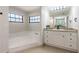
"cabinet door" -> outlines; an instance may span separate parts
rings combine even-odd
[[[52,45],[63,46],[64,46],[64,33],[63,32],[59,32],[47,31],[49,32],[45,33],[45,35],[46,39],[45,37],[46,42]]]
[[[47,44],[51,44],[52,35],[52,31],[44,31],[44,42]],[[53,42],[54,44],[54,41]]]
[[[56,32],[50,31],[48,34],[49,43],[52,44],[57,45],[58,35]]]
[[[55,45],[60,46],[64,46],[64,33],[62,32],[54,32],[52,33],[53,37],[52,35],[51,44],[54,40],[55,44]]]
[[[47,45],[48,41],[48,31],[44,31],[44,43],[46,43]]]

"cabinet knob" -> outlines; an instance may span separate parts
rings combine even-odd
[[[47,41],[48,43],[48,40]]]
[[[72,33],[70,33],[70,36],[72,36]]]
[[[64,34],[62,37],[64,38]]]
[[[48,35],[47,36],[48,38]]]
[[[69,39],[72,40],[72,38]]]
[[[48,31],[47,32],[48,34]]]
[[[72,47],[72,45],[68,45],[71,47]]]

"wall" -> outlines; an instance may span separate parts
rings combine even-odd
[[[12,13],[16,14],[24,16],[23,17],[23,23],[19,23],[9,22],[9,32],[11,33],[15,33],[24,31],[28,30],[28,26],[27,19],[28,16],[26,15],[29,14],[21,10],[16,8],[17,7],[9,7],[9,13]]]
[[[49,15],[48,7],[44,6],[42,7],[41,8],[41,25],[42,29],[47,27],[45,26],[48,25],[49,25],[49,18],[50,20]]]
[[[8,32],[9,29],[8,24],[9,26],[8,19],[8,7],[6,6],[0,6],[0,12],[4,13],[1,15],[0,16],[0,52],[8,52],[8,39],[9,39],[8,37],[9,33],[8,35],[9,30]]]
[[[72,28],[79,29],[79,19],[78,21],[79,17],[79,12],[78,14],[79,10],[79,7],[75,6],[74,5],[71,9],[70,13],[69,14],[69,20],[71,20],[71,23],[68,24],[70,28]],[[74,18],[77,18],[77,22],[74,21]]]
[[[48,10],[46,6],[42,6],[41,9],[41,34],[40,32],[41,36],[40,38],[41,38],[42,45],[44,41],[43,38],[44,40],[43,36],[44,38],[43,34],[44,35],[43,33],[43,29],[46,28],[46,25],[50,24],[48,23],[50,18],[49,19],[49,14]]]
[[[38,23],[29,23],[29,30],[32,31],[40,31],[40,25],[42,24]],[[38,10],[36,12],[36,10],[32,12],[29,13],[29,16],[40,16],[40,9]]]
[[[33,10],[35,11],[29,12],[27,13],[21,10],[16,8],[17,7],[9,7],[9,12],[11,13],[20,14],[18,15],[23,15],[24,16],[23,19],[24,23],[17,23],[9,22],[9,32],[12,33],[20,32],[25,31],[40,31],[40,25],[42,24],[38,23],[29,23],[29,16],[40,16],[40,8],[37,10]]]

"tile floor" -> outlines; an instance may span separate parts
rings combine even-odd
[[[74,53],[63,49],[58,48],[49,46],[40,46],[38,47],[31,48],[26,50],[20,51],[20,53]]]

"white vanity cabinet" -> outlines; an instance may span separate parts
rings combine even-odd
[[[66,49],[74,51],[77,51],[77,32],[75,31],[60,31],[48,30],[44,30],[44,43],[51,46],[54,46]]]

